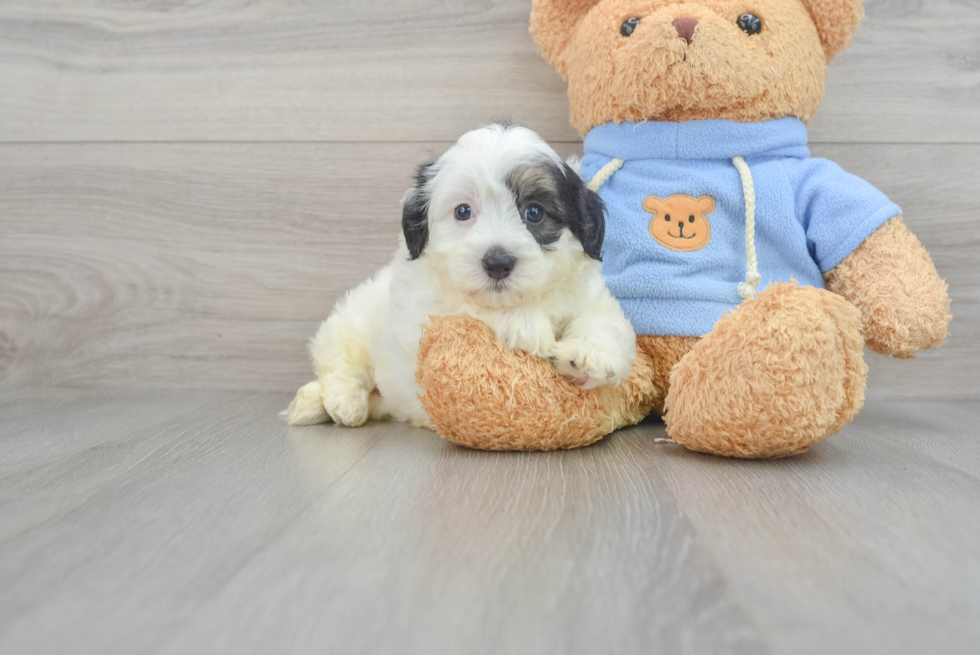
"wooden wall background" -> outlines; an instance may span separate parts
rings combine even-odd
[[[336,0],[5,0],[0,3],[0,386],[181,387],[290,390],[309,379],[304,344],[340,293],[386,262],[398,231],[399,201],[417,162],[444,149],[464,131],[499,117],[510,117],[539,131],[565,153],[581,148],[569,126],[563,83],[538,56],[527,28],[530,0]],[[980,215],[980,3],[976,0],[867,0],[868,18],[851,49],[833,63],[825,105],[811,127],[812,149],[873,182],[897,201],[950,284],[955,316],[948,346],[908,363],[870,357],[874,394],[980,398]]]

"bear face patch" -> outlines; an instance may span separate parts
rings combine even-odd
[[[671,250],[679,252],[691,252],[699,250],[707,246],[711,238],[711,230],[707,215],[714,211],[716,207],[715,200],[709,196],[694,197],[684,194],[676,194],[663,199],[656,196],[646,197],[643,202],[643,209],[653,215],[649,225],[649,232],[658,243]]]

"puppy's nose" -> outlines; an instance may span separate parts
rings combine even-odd
[[[489,276],[495,280],[502,280],[509,276],[512,272],[516,264],[516,258],[503,250],[498,249],[494,249],[486,253],[483,259],[483,266]]]
[[[697,19],[685,17],[673,19],[672,23],[679,37],[684,39],[689,44],[692,42],[694,31],[698,23]]]

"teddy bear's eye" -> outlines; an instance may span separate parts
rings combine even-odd
[[[749,35],[755,35],[762,31],[762,21],[757,15],[750,13],[743,13],[737,20],[737,26]]]
[[[689,223],[693,223],[695,221],[695,217],[692,215],[690,215],[688,221],[689,219]]]
[[[667,222],[671,221],[671,217],[668,213],[664,218]]]
[[[640,19],[636,17],[631,17],[622,23],[620,30],[621,35],[625,37],[629,37],[640,23]]]

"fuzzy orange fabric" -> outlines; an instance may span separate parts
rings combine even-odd
[[[825,290],[777,282],[727,315],[672,369],[665,418],[668,434],[677,442],[693,450],[737,457],[780,457],[804,452],[814,443],[837,432],[855,416],[863,404],[867,368],[862,356],[861,316],[856,308],[839,296]]]
[[[751,122],[792,115],[810,121],[823,98],[828,51],[823,50],[822,33],[835,49],[849,41],[856,24],[842,7],[853,7],[853,0],[809,0],[809,11],[801,3],[782,0],[755,0],[751,7],[729,0],[665,3],[661,1],[609,0],[589,2],[578,0],[533,0],[530,27],[544,56],[568,82],[572,124],[583,137],[593,126],[612,121],[723,119]],[[763,32],[749,36],[735,25],[738,16],[749,9],[763,18]],[[671,20],[686,16],[698,20],[690,49],[678,37]],[[629,17],[639,17],[640,25],[628,39],[620,35],[620,25]],[[820,18],[820,33],[811,14]]]
[[[862,0],[802,0],[812,18],[816,28],[828,62],[837,54],[848,47],[859,24],[865,17]]]
[[[663,414],[665,402],[669,388],[669,381],[672,368],[699,342],[699,337],[659,336],[644,335],[637,338],[637,352],[642,354],[651,361],[650,370],[651,382],[653,386],[653,395],[650,411],[659,414]]]
[[[615,388],[603,387],[585,391],[566,381],[543,359],[505,348],[485,324],[465,316],[433,317],[420,342],[416,378],[423,391],[421,401],[436,432],[445,438],[468,447],[487,450],[555,450],[589,445],[617,428],[637,423],[649,413],[658,396],[662,398],[663,390],[654,385],[653,361],[645,352],[638,352],[630,378]]]
[[[788,284],[775,284],[722,319],[706,338],[654,336],[639,336],[636,360],[629,379],[617,387],[584,391],[565,381],[545,360],[504,348],[487,326],[469,317],[434,317],[421,339],[417,380],[424,391],[421,399],[435,430],[444,438],[469,447],[488,450],[549,450],[587,446],[615,429],[639,422],[651,412],[666,413],[668,433],[675,441],[693,450],[740,457],[779,457],[805,451],[809,446],[844,427],[862,406],[866,369],[862,357],[861,318],[855,306],[828,291]]]
[[[952,318],[946,283],[938,274],[928,252],[899,216],[885,223],[839,265],[824,277],[827,288],[847,299],[861,311],[866,345],[876,352],[901,358],[912,358],[916,351],[937,347],[945,341],[948,326]]]

